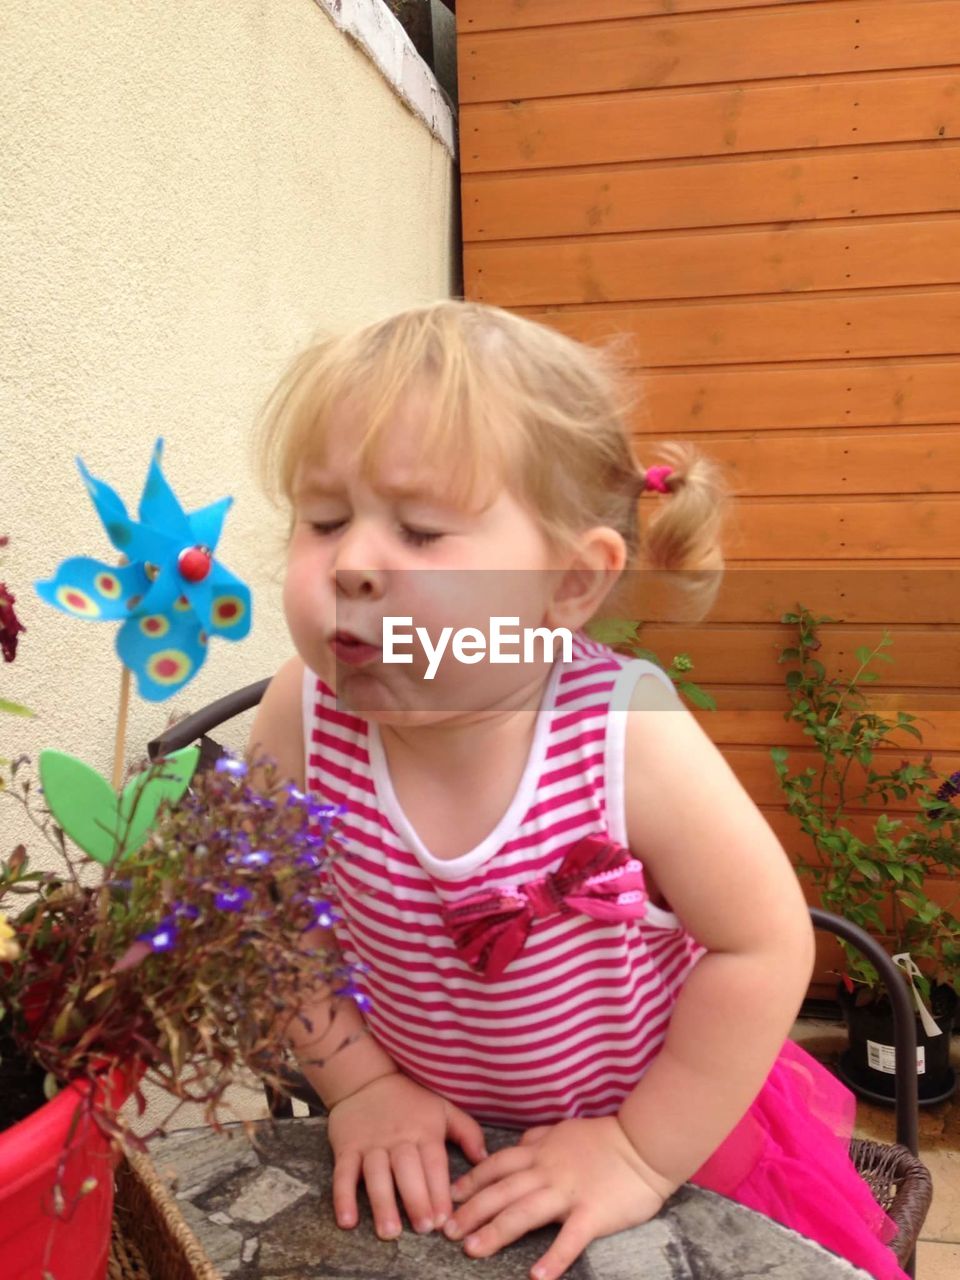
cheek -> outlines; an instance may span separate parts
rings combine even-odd
[[[325,557],[317,554],[310,554],[293,547],[287,561],[282,594],[284,612],[292,628],[295,623],[307,621],[323,608],[327,593],[325,586],[327,579],[325,572]]]

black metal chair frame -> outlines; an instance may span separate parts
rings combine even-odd
[[[896,1141],[914,1156],[918,1156],[918,1093],[916,1024],[910,988],[903,974],[878,942],[857,925],[819,908],[810,908],[810,915],[815,928],[835,934],[860,950],[877,969],[892,1005],[895,1034],[895,1103]],[[208,736],[211,730],[235,716],[253,708],[260,702],[270,681],[263,679],[225,696],[171,726],[147,745],[151,760],[198,741],[201,745],[201,767],[212,763],[222,752],[222,748]],[[288,1100],[268,1094],[271,1115],[292,1115],[292,1108]],[[291,1092],[308,1103],[315,1112],[308,1093],[298,1087],[298,1081],[291,1077]],[[905,1269],[912,1277],[915,1260],[911,1257]]]

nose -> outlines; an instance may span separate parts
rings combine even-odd
[[[383,595],[385,580],[385,569],[375,544],[376,540],[357,522],[346,530],[339,540],[332,566],[337,594],[343,598],[352,599],[378,599]]]
[[[383,575],[377,570],[339,570],[335,571],[335,583],[338,596],[351,599],[379,599],[383,594]]]

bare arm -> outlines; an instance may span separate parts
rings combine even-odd
[[[810,978],[814,952],[812,927],[800,886],[781,844],[722,756],[692,716],[654,676],[639,679],[627,725],[626,762],[626,820],[629,845],[648,868],[687,930],[708,949],[688,978],[677,1001],[662,1051],[620,1108],[619,1121],[666,1194],[694,1174],[733,1129],[759,1091],[796,1016]]]
[[[376,1079],[397,1069],[392,1059],[368,1033],[360,1010],[352,1000],[334,1000],[328,988],[318,987],[316,1001],[304,1012],[310,1027],[298,1019],[291,1021],[287,1034],[306,1078],[328,1108]],[[283,665],[269,685],[260,704],[250,733],[247,754],[250,761],[266,755],[276,762],[281,775],[303,790],[305,783],[305,752],[302,717],[303,661],[296,656]],[[305,938],[306,945],[337,950],[332,930],[316,930]]]

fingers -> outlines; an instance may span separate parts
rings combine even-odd
[[[453,1212],[450,1183],[450,1175],[448,1158],[445,1146],[441,1144],[424,1144],[420,1150],[427,1189],[433,1212],[433,1224],[436,1229],[440,1229]]]
[[[530,1273],[531,1280],[558,1280],[587,1247],[596,1236],[585,1213],[574,1211],[565,1221],[550,1247],[533,1266]]]
[[[542,1188],[542,1179],[535,1169],[528,1168],[503,1178],[475,1194],[464,1204],[460,1206],[445,1226],[445,1233],[450,1240],[466,1237],[494,1219],[505,1209]]]
[[[389,1154],[384,1148],[376,1148],[363,1154],[362,1169],[365,1184],[373,1215],[376,1234],[383,1239],[396,1238],[401,1232],[401,1223],[394,1190],[394,1181]]]
[[[338,1225],[344,1228],[354,1227],[358,1220],[356,1189],[361,1169],[362,1158],[360,1152],[355,1150],[349,1150],[337,1156],[334,1167],[332,1192],[334,1212]]]
[[[532,1149],[515,1146],[505,1148],[495,1153],[461,1177],[452,1185],[451,1191],[454,1201],[464,1201],[489,1184],[530,1166],[534,1158]]]
[[[471,1257],[478,1258],[491,1256],[506,1245],[521,1238],[529,1232],[561,1217],[563,1210],[562,1197],[555,1188],[541,1187],[508,1205],[485,1225],[465,1237],[463,1244],[464,1249]]]
[[[487,1157],[483,1131],[478,1122],[457,1106],[447,1103],[447,1136],[457,1143],[472,1162],[477,1163]]]
[[[410,1142],[393,1148],[390,1152],[390,1161],[397,1189],[415,1232],[424,1233],[432,1231],[434,1226],[434,1211],[424,1169],[421,1150]]]
[[[345,1151],[336,1160],[333,1178],[333,1205],[337,1224],[345,1229],[356,1226],[358,1219],[356,1188],[362,1172],[377,1235],[386,1240],[398,1236],[402,1228],[397,1198],[397,1192],[415,1230],[424,1233],[440,1227],[452,1213],[446,1148],[438,1144],[429,1144],[419,1148],[412,1143],[405,1143],[391,1149],[375,1148],[365,1153],[354,1150]]]

